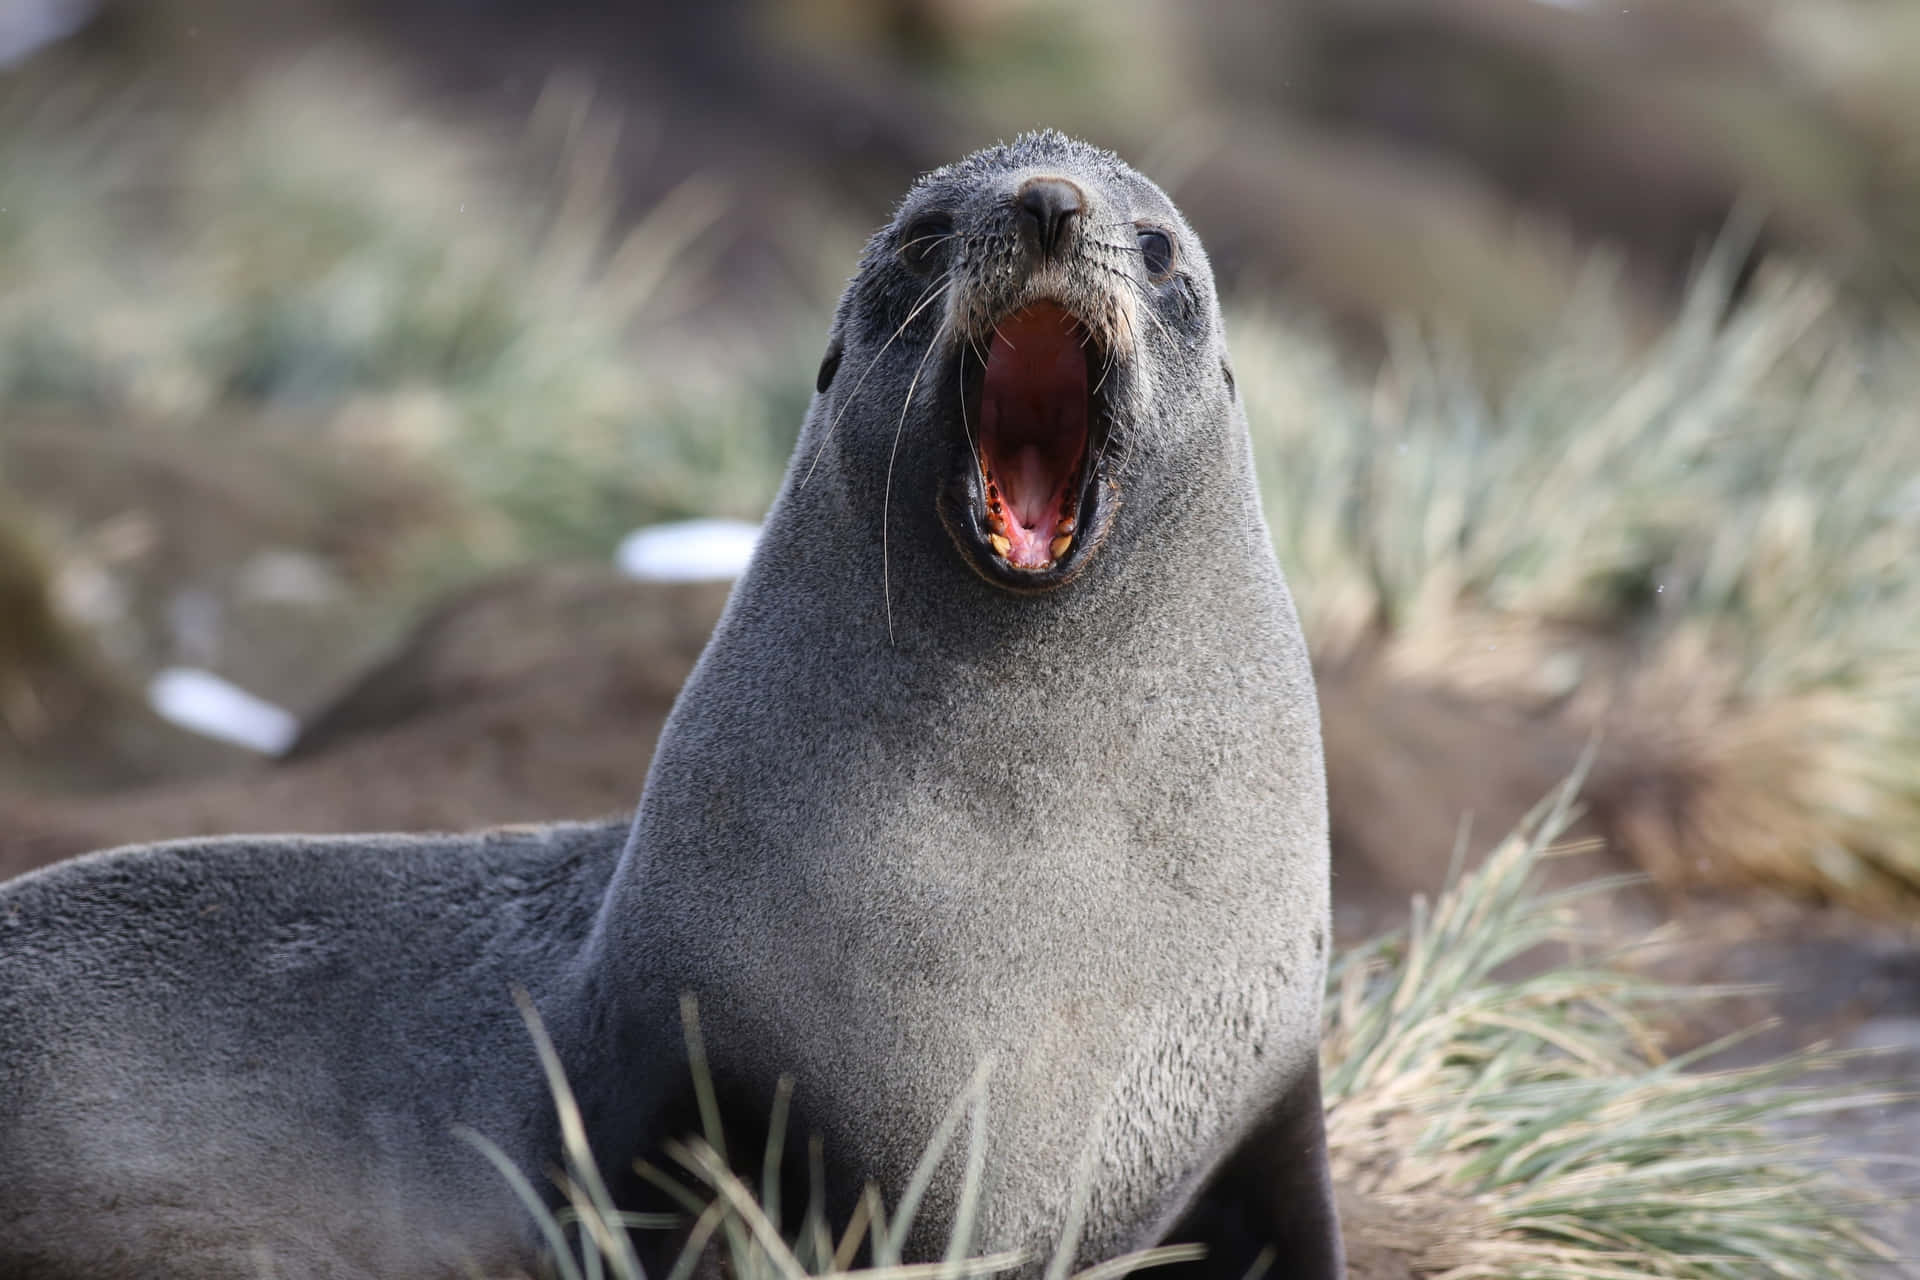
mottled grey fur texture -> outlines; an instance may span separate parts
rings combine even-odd
[[[467,1123],[495,1139],[537,1177],[557,1149],[553,1111],[510,987],[521,984],[543,1008],[575,999],[583,944],[601,908],[625,824],[596,824],[461,837],[247,838],[175,843],[88,856],[0,886],[0,1274],[9,1280],[456,1275],[464,1259],[496,1270],[530,1257],[529,1231],[503,1180],[449,1128]]]
[[[984,1062],[986,1151],[976,1248],[1026,1248],[1038,1269],[1076,1217],[1081,1262],[1174,1237],[1209,1243],[1212,1273],[1237,1277],[1269,1247],[1272,1276],[1325,1280],[1341,1273],[1320,1118],[1316,1052],[1328,930],[1327,832],[1316,702],[1304,644],[1262,519],[1210,273],[1196,237],[1160,191],[1109,154],[1047,132],[980,153],[922,180],[870,245],[835,317],[828,366],[761,545],[668,724],[624,848],[608,826],[429,840],[223,841],[104,854],[0,888],[0,1275],[252,1275],[256,1240],[292,1275],[427,1275],[464,1249],[488,1264],[525,1256],[531,1233],[483,1161],[446,1134],[458,1122],[494,1138],[535,1178],[557,1159],[551,1108],[507,988],[528,988],[560,1047],[610,1177],[673,1133],[689,1101],[678,1001],[693,993],[722,1097],[749,1134],[783,1074],[794,1078],[795,1127],[824,1137],[830,1202],[843,1211],[868,1177],[897,1198],[927,1139]],[[1067,304],[1101,343],[1114,424],[1071,581],[1027,593],[990,580],[953,517],[960,343],[983,350],[998,316],[1042,296]],[[1021,237],[1015,195],[1030,177],[1064,177],[1085,196],[1073,237],[1052,257]],[[940,1256],[965,1162],[944,1161],[909,1240],[910,1257]],[[1173,238],[1174,272],[1150,279],[1135,237],[1144,225]],[[934,211],[953,232],[907,261],[900,239]]]

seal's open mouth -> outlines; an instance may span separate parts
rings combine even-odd
[[[1086,331],[1069,313],[1053,303],[1039,303],[1005,319],[996,329],[982,379],[977,445],[983,474],[989,542],[999,557],[1018,570],[1042,570],[1052,567],[1071,547],[1076,526],[1078,490],[1090,437],[1089,375]]]
[[[1096,539],[1091,521],[1098,498],[1094,470],[1110,425],[1101,393],[1106,361],[1081,320],[1055,302],[1038,302],[1000,320],[984,358],[971,347],[963,357],[961,385],[968,388],[964,404],[972,474],[962,486],[967,511],[946,513],[958,539],[988,576],[1011,587],[1032,588],[1056,585],[1071,576],[1071,566]]]

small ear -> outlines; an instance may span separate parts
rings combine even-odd
[[[837,334],[831,339],[816,376],[816,392],[824,393],[832,383],[842,358],[843,345]]]
[[[1228,361],[1223,356],[1220,366],[1230,397],[1236,394],[1236,381],[1231,367]]]

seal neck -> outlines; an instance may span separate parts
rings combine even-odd
[[[933,494],[948,460],[941,442],[907,424],[892,470],[860,459],[882,450],[839,451],[830,438],[822,449],[818,418],[811,422],[768,521],[760,552],[735,593],[741,624],[763,613],[758,602],[776,596],[787,613],[806,612],[806,630],[828,651],[899,649],[947,661],[1069,641],[1111,639],[1119,627],[1181,625],[1183,609],[1222,606],[1221,591],[1242,576],[1266,593],[1279,577],[1256,489],[1246,429],[1234,410],[1232,418],[1175,457],[1149,457],[1144,448],[1129,462],[1114,494],[1118,510],[1110,533],[1081,575],[1059,586],[1025,593],[988,580],[969,564],[937,513]]]
[[[943,857],[948,838],[1026,850],[1024,828],[1044,822],[1064,830],[1106,797],[1144,790],[1168,765],[1126,738],[1127,723],[1156,727],[1203,706],[1266,725],[1305,667],[1298,631],[1256,498],[1245,433],[1224,431],[1214,445],[1134,490],[1112,544],[1080,577],[1056,590],[1022,596],[986,581],[962,560],[928,500],[900,504],[891,514],[885,579],[877,550],[878,504],[858,485],[786,483],[750,566],[666,725],[629,840],[596,927],[597,964],[617,979],[622,1024],[672,1038],[679,988],[743,960],[705,953],[711,936],[780,938],[806,879],[861,868],[868,877],[927,874],[890,863],[903,849]],[[663,918],[662,906],[683,907],[686,894],[654,892],[656,884],[708,886],[687,918]],[[794,848],[832,851],[795,866]],[[992,796],[991,816],[969,807]]]

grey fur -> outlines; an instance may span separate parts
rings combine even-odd
[[[556,1144],[545,1085],[508,991],[519,983],[542,1008],[561,1006],[579,986],[577,962],[621,845],[624,823],[500,831],[477,837],[245,838],[173,843],[86,856],[0,887],[0,1274],[9,1277],[378,1277],[455,1274],[466,1257],[495,1269],[531,1258],[527,1231],[503,1181],[448,1129],[464,1122],[499,1142],[537,1176]]]
[[[1328,929],[1326,821],[1316,701],[1301,635],[1262,520],[1209,270],[1197,240],[1162,193],[1111,155],[1047,132],[983,152],[924,178],[869,247],[833,322],[838,367],[815,400],[761,546],[667,725],[625,848],[602,826],[459,840],[234,841],[103,854],[0,890],[0,1274],[162,1275],[177,1245],[239,1258],[255,1232],[314,1276],[429,1272],[456,1238],[491,1261],[523,1255],[530,1235],[476,1156],[441,1135],[455,1121],[484,1131],[533,1174],[556,1159],[551,1110],[505,988],[528,987],[560,1046],[610,1176],[671,1133],[687,1101],[678,998],[693,992],[722,1093],[750,1125],[784,1073],[795,1078],[796,1116],[826,1139],[831,1197],[843,1209],[866,1176],[897,1197],[927,1138],[981,1063],[988,1064],[986,1189],[976,1246],[1049,1255],[1084,1192],[1080,1260],[1145,1246],[1178,1229],[1208,1241],[1223,1275],[1271,1244],[1277,1277],[1341,1274],[1319,1117],[1317,1046]],[[1114,429],[1082,549],[1050,590],[1010,591],[967,555],[952,503],[954,353],[1037,295],[1066,302],[1110,351]],[[1029,176],[1067,177],[1088,196],[1070,251],[1044,262],[1019,238],[1013,194]],[[938,1256],[957,1196],[959,1156],[943,1163],[910,1240],[910,1256]],[[924,276],[901,258],[899,237],[932,209],[954,223]],[[1135,244],[1136,221],[1165,229],[1178,245],[1173,278],[1150,282]],[[396,1204],[433,1227],[431,1249],[390,1219]],[[256,1274],[233,1261],[180,1263],[181,1275]]]

